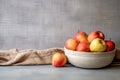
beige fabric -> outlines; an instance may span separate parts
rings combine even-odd
[[[64,53],[63,49],[61,48],[52,48],[48,49],[42,50],[37,50],[31,49],[20,51],[17,49],[5,50],[1,50],[0,53],[0,65],[31,65],[46,64],[51,64],[52,59],[52,55],[56,53],[57,52]]]
[[[21,51],[20,51],[17,49],[4,50],[0,50],[0,65],[31,65],[46,64],[51,64],[52,59],[52,55],[56,53],[57,52],[64,53],[63,48],[52,48],[48,49],[40,50],[29,49]],[[116,52],[116,56],[113,62],[113,64],[120,64],[120,50],[117,50]]]

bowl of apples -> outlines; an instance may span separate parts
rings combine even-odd
[[[111,40],[105,40],[105,37],[103,32],[98,30],[94,30],[96,31],[92,31],[89,35],[84,32],[79,32],[75,34],[74,38],[71,38],[67,39],[64,47],[64,51],[66,56],[67,56],[68,60],[68,62],[74,66],[82,68],[102,68],[107,66],[111,64],[115,56],[116,49],[115,48],[115,42]]]

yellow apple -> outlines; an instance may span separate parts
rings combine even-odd
[[[102,52],[106,50],[107,46],[104,40],[99,38],[97,38],[93,40],[90,44],[90,50],[94,52]]]

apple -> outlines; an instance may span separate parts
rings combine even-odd
[[[78,42],[75,40],[71,38],[67,40],[65,44],[65,47],[70,50],[75,50],[77,46]]]
[[[96,39],[94,38],[99,38],[104,40],[105,37],[103,32],[98,30],[95,30],[91,32],[88,36],[88,41],[91,42],[92,42],[92,40]]]
[[[80,42],[77,47],[76,50],[76,51],[85,52],[89,52],[90,50],[89,46],[90,46],[89,42],[87,41],[83,41],[85,42]]]
[[[107,46],[104,40],[99,38],[97,38],[93,40],[90,44],[90,51],[97,52],[104,52],[106,50]]]
[[[88,39],[87,41],[88,35],[84,32],[79,32],[75,34],[74,39],[79,42],[88,41]]]
[[[115,42],[110,40],[105,40],[105,44],[106,42],[107,47],[106,51],[111,51],[115,49]]]
[[[52,65],[56,67],[60,67],[64,66],[67,62],[67,58],[65,54],[63,53],[55,53],[52,58]]]

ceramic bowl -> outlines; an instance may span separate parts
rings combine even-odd
[[[71,63],[73,65],[77,67],[86,68],[100,68],[105,67],[111,64],[115,56],[115,53],[116,49],[113,50],[108,52],[81,52],[70,50],[69,50],[64,47],[65,55],[67,56],[69,63]]]

